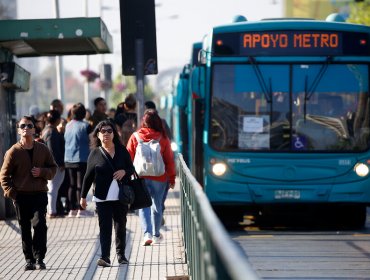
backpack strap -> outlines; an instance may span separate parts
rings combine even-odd
[[[139,136],[137,132],[134,132],[133,134],[137,140],[138,142],[143,143],[144,142]],[[159,143],[162,138],[163,137],[161,137],[158,138],[160,139],[152,139],[158,141]]]
[[[144,142],[139,136],[137,132],[134,132],[133,134],[137,140],[138,142],[143,143]]]

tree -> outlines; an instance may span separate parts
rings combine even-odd
[[[112,106],[115,107],[120,103],[124,101],[125,97],[130,93],[136,93],[137,89],[136,88],[136,80],[134,76],[123,76],[119,73],[115,78],[113,82],[112,95],[111,93],[110,99]],[[144,89],[144,100],[152,100],[154,96],[154,93],[152,88],[148,82],[145,82],[145,78],[144,80],[145,84]]]
[[[8,3],[11,1],[8,1],[4,3],[4,1],[0,1],[0,19],[3,20],[8,19],[12,19],[16,17],[16,6],[13,4],[15,3]]]
[[[356,2],[356,1],[350,4],[350,15],[347,20],[347,22],[353,23],[366,25],[370,26],[370,0],[366,0],[361,2]]]

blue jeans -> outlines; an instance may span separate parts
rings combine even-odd
[[[167,181],[166,185],[166,189],[162,200],[162,215],[163,215],[165,208],[165,201],[167,197],[169,189],[169,184]]]
[[[141,221],[142,227],[144,234],[148,233],[158,237],[160,236],[160,230],[163,212],[162,207],[162,203],[165,193],[167,186],[167,182],[162,182],[146,179],[145,178],[145,183],[152,199],[152,206],[147,208],[139,209],[139,216]]]

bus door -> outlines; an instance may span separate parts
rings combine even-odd
[[[203,142],[204,120],[204,98],[205,94],[204,81],[205,70],[204,66],[200,66],[194,68],[192,72],[191,81],[191,102],[192,106],[191,115],[191,121],[193,129],[191,137],[191,169],[192,173],[198,181],[202,184],[203,180]]]
[[[199,183],[203,183],[203,139],[204,121],[204,117],[203,110],[204,112],[203,100],[199,99],[193,99],[192,108],[193,106],[192,115],[193,130],[192,139],[192,157],[193,161],[192,168],[192,172]]]

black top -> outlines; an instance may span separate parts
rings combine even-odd
[[[49,125],[43,130],[42,134],[42,138],[49,149],[53,155],[54,158],[59,167],[63,167],[65,165],[64,164],[65,143],[63,134],[59,133],[57,129],[54,127]]]
[[[114,171],[109,163],[104,157],[99,149],[100,148],[96,148],[90,152],[87,162],[87,168],[85,176],[83,181],[81,197],[85,199],[91,187],[93,182],[95,181],[95,185],[94,196],[101,200],[105,200],[109,190],[110,185],[112,181]],[[117,170],[123,169],[127,172],[122,181],[127,182],[135,171],[130,155],[127,150],[123,145],[115,145],[115,155],[112,161]],[[110,156],[108,153],[107,155],[109,158]]]
[[[117,125],[121,126],[128,120],[134,120],[134,121],[137,125],[137,114],[132,112],[121,112],[123,113],[116,114],[114,120],[114,121]]]

